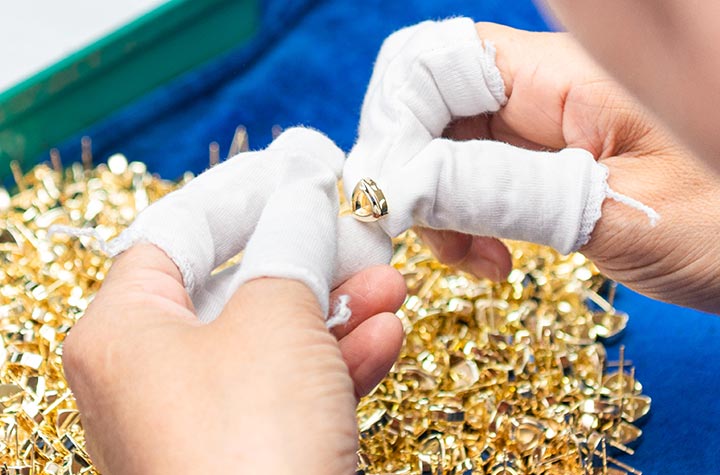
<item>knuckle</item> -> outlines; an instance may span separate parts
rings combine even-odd
[[[64,340],[62,350],[62,361],[65,374],[71,385],[87,375],[91,361],[96,361],[92,354],[89,354],[93,346],[91,337],[87,328],[87,324],[81,318],[74,326]]]
[[[62,348],[62,358],[63,366],[66,376],[71,383],[92,378],[102,363],[109,336],[107,325],[103,325],[99,320],[100,316],[95,314],[92,304],[86,313],[72,328],[64,340]]]

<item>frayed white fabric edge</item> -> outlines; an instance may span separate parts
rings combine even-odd
[[[344,325],[349,321],[352,315],[352,311],[349,307],[350,295],[340,295],[337,299],[333,308],[333,313],[326,319],[326,328],[331,329],[337,326]]]
[[[124,232],[117,238],[109,242],[94,228],[80,228],[62,225],[53,225],[48,228],[47,239],[49,239],[56,234],[62,234],[77,238],[84,237],[88,237],[94,239],[97,243],[99,250],[109,257],[114,257],[126,250],[138,241]],[[350,295],[340,295],[334,305],[332,314],[329,314],[326,320],[326,327],[329,329],[346,324],[350,319],[352,315],[352,311],[349,307]]]
[[[191,294],[195,288],[195,280],[190,266],[182,256],[170,255],[166,249],[172,249],[159,240],[141,236],[141,235],[131,228],[127,229],[114,239],[108,241],[98,232],[96,228],[83,228],[61,225],[52,225],[48,228],[47,239],[49,239],[56,234],[62,234],[78,238],[81,237],[89,237],[94,239],[97,243],[98,249],[108,257],[113,258],[120,254],[139,242],[147,242],[156,246],[165,252],[178,267],[183,277],[183,283],[186,289]]]
[[[114,257],[131,247],[135,242],[130,236],[126,235],[128,231],[123,232],[120,236],[108,242],[95,228],[89,227],[81,228],[63,225],[52,225],[48,228],[47,235],[48,240],[55,234],[62,234],[77,238],[82,237],[89,237],[94,239],[97,243],[99,250],[109,257]]]
[[[660,219],[660,214],[652,208],[639,201],[613,190],[608,186],[606,191],[607,197],[625,205],[643,212],[648,217],[651,227],[655,227]]]
[[[606,165],[600,163],[596,163],[596,172],[601,175],[596,179],[592,180],[591,188],[581,222],[578,237],[572,251],[576,251],[589,242],[593,231],[602,214],[602,203],[608,198],[644,213],[648,218],[651,227],[655,227],[660,219],[660,215],[657,211],[641,202],[614,190],[608,185],[609,170]]]
[[[105,238],[94,228],[80,228],[62,225],[51,225],[47,231],[47,239],[49,240],[53,235],[57,234],[66,235],[77,238],[84,237],[88,237],[92,238],[97,242],[99,250],[110,257],[110,248]]]
[[[500,106],[504,106],[507,103],[508,99],[505,92],[505,85],[500,71],[496,63],[496,57],[497,55],[495,46],[493,42],[488,40],[483,40],[482,43],[485,53],[483,56],[483,71],[487,73],[485,77],[487,83],[487,87],[491,94],[499,104]]]

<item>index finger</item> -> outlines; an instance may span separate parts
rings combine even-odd
[[[479,116],[464,124],[454,126],[448,135],[453,138],[460,135],[497,140],[536,150],[561,149],[566,147],[587,149],[597,156],[602,156],[605,131],[612,126],[612,121],[628,112],[631,99],[585,52],[569,33],[529,32],[491,23],[476,23],[478,36],[492,41],[496,47],[496,64],[502,77],[508,99],[504,107],[490,116]],[[600,113],[613,108],[613,115]]]

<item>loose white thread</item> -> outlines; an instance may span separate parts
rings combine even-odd
[[[106,239],[100,235],[100,233],[94,228],[80,228],[62,225],[53,225],[48,228],[47,239],[49,239],[56,234],[62,234],[74,237],[89,237],[95,239],[97,242],[98,246],[103,253],[107,255],[112,255],[111,249]]]
[[[607,197],[640,211],[647,215],[649,219],[651,227],[655,227],[660,219],[660,215],[652,208],[644,204],[639,201],[617,192],[613,190],[608,186],[606,191]]]
[[[593,178],[591,178],[591,188],[583,214],[577,240],[572,250],[578,250],[590,240],[591,234],[602,214],[602,204],[606,198],[612,199],[627,206],[642,212],[648,217],[650,226],[655,227],[660,219],[660,215],[652,208],[632,198],[611,189],[607,181],[609,176],[609,169],[602,163],[594,162],[597,169],[593,171]]]
[[[350,320],[352,313],[348,305],[350,300],[350,295],[340,295],[335,304],[332,315],[326,320],[326,328],[331,329],[337,326],[346,324]]]

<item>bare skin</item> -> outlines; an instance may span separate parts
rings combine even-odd
[[[240,288],[217,320],[205,326],[198,323],[176,267],[163,252],[151,245],[138,245],[119,257],[87,313],[72,330],[64,346],[64,367],[82,414],[90,455],[102,474],[257,473],[287,474],[306,473],[354,473],[357,442],[355,411],[356,400],[379,382],[396,359],[403,337],[401,322],[392,314],[404,300],[404,280],[391,267],[373,267],[350,279],[337,291],[351,296],[352,320],[333,334],[327,331],[315,295],[300,282],[277,279],[256,279]]]
[[[454,139],[491,138],[534,149],[586,148],[610,168],[610,187],[657,209],[661,216],[660,224],[650,228],[646,215],[612,200],[605,200],[602,216],[583,252],[594,261],[603,272],[636,290],[651,297],[712,312],[720,311],[720,240],[707,238],[718,233],[720,226],[720,180],[673,137],[668,130],[586,55],[569,34],[561,33],[531,33],[493,24],[477,24],[478,35],[494,42],[498,51],[497,63],[505,81],[508,104],[497,113],[450,124],[446,134]],[[485,237],[473,237],[445,231],[420,230],[441,259],[471,272],[493,278],[503,278],[511,268],[509,256],[501,242]]]
[[[592,0],[579,2],[572,0],[546,0],[559,19],[597,60],[665,123],[697,156],[720,173],[720,135],[716,131],[720,119],[720,53],[720,29],[717,22],[720,17],[720,3],[702,0]]]
[[[205,327],[198,324],[176,268],[160,250],[148,245],[134,247],[118,258],[93,304],[66,341],[64,356],[66,374],[80,405],[93,459],[104,474],[225,473],[309,473],[334,475],[354,473],[357,442],[354,412],[357,396],[370,390],[392,365],[402,341],[402,327],[391,313],[403,302],[403,280],[388,267],[368,269],[337,289],[352,296],[354,319],[341,332],[327,333],[314,295],[299,282],[276,279],[255,280],[239,289],[217,321]],[[720,182],[652,116],[590,59],[568,35],[524,32],[493,24],[478,24],[479,36],[494,41],[510,101],[500,113],[450,124],[446,135],[456,139],[488,137],[531,148],[584,147],[610,167],[610,186],[655,208],[663,216],[659,225],[652,229],[643,214],[608,199],[586,252],[607,274],[650,296],[720,313],[720,240],[716,239],[720,218]],[[581,38],[614,70],[619,69],[632,91],[647,87],[640,95],[698,155],[718,167],[719,136],[704,125],[718,123],[716,62],[718,41],[699,41],[707,28],[697,30],[673,54],[694,43],[714,53],[702,75],[681,88],[684,77],[664,77],[686,69],[657,69],[667,57],[649,58],[634,70],[632,44],[646,45],[655,38],[605,38],[611,21],[628,27],[650,20],[637,11],[619,20],[608,12],[620,8],[618,0],[577,2],[570,0],[552,1],[570,26],[587,27]],[[423,234],[442,259],[481,275],[502,279],[511,263],[503,245],[495,239],[424,230]],[[637,0],[632,8],[624,1],[624,9],[647,8],[655,1]],[[663,1],[669,19],[680,0]],[[686,29],[676,27],[674,39],[681,40]],[[656,14],[646,28],[659,28]],[[589,9],[604,4],[607,14]],[[681,92],[663,97],[668,87]],[[696,0],[696,7],[718,8]],[[705,25],[718,15],[698,19]],[[690,113],[672,115],[681,106]],[[612,46],[601,49],[601,37]],[[694,63],[703,58],[693,49]]]

